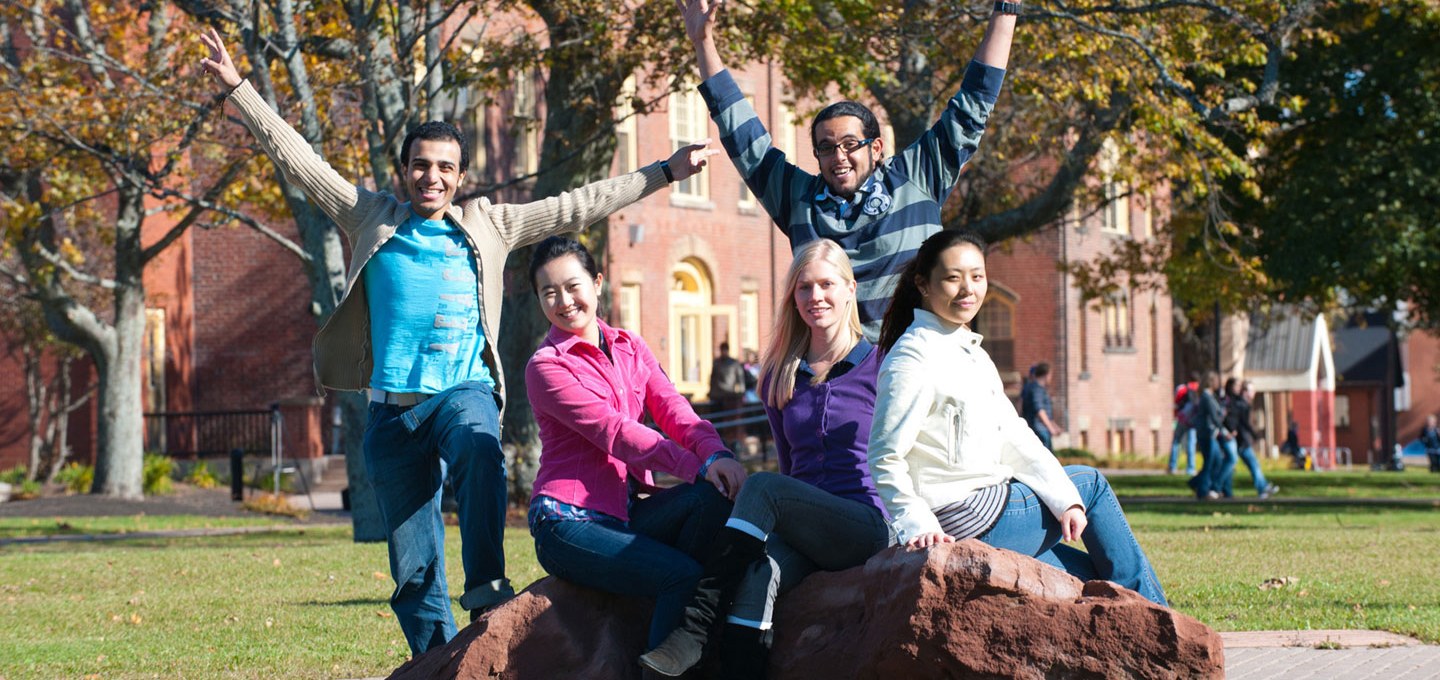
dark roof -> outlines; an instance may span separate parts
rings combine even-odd
[[[1390,342],[1392,331],[1384,326],[1355,327],[1338,328],[1334,333],[1334,358],[1338,384],[1353,384],[1361,382],[1382,384],[1386,381],[1387,369],[1387,354],[1393,363],[1397,385],[1403,383],[1398,344]]]
[[[1255,315],[1252,319],[1247,340],[1245,367],[1247,372],[1272,373],[1296,373],[1308,371],[1313,359],[1316,323],[1313,317],[1306,318],[1290,308],[1282,308],[1272,315]]]

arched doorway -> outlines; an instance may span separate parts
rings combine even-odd
[[[715,305],[713,280],[707,267],[696,258],[685,258],[673,266],[669,300],[669,325],[668,366],[670,377],[679,391],[693,400],[703,400],[707,398],[710,369],[719,340],[728,340],[732,348],[736,347],[737,338],[733,337],[737,328],[735,305]],[[717,336],[715,319],[718,315],[727,321],[719,339]]]

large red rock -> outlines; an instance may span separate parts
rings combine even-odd
[[[897,548],[882,552],[863,566],[842,572],[814,574],[778,602],[771,679],[857,678],[920,680],[934,678],[1223,678],[1223,648],[1219,635],[1195,619],[1150,603],[1135,593],[1101,581],[1084,583],[1041,562],[971,540],[915,551]],[[397,668],[391,678],[628,679],[641,677],[635,660],[644,648],[649,602],[603,594],[547,577],[460,633],[452,642]]]

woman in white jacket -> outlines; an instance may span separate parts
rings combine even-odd
[[[880,346],[887,354],[881,367],[868,459],[877,490],[888,509],[901,542],[920,548],[975,537],[993,546],[1034,556],[1084,579],[1104,578],[1136,591],[1149,600],[1166,606],[1164,592],[1104,476],[1090,466],[1061,466],[1021,419],[1003,390],[998,371],[969,326],[982,305],[987,289],[983,240],[971,233],[947,230],[929,237],[901,276],[881,331]],[[1078,538],[1089,553],[1061,544]]]

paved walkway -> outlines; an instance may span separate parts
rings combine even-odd
[[[1440,646],[1422,644],[1415,639],[1387,632],[1342,630],[1317,630],[1313,631],[1264,631],[1221,633],[1225,642],[1226,676],[1232,680],[1357,680],[1369,678],[1389,680],[1433,680],[1440,677]]]

